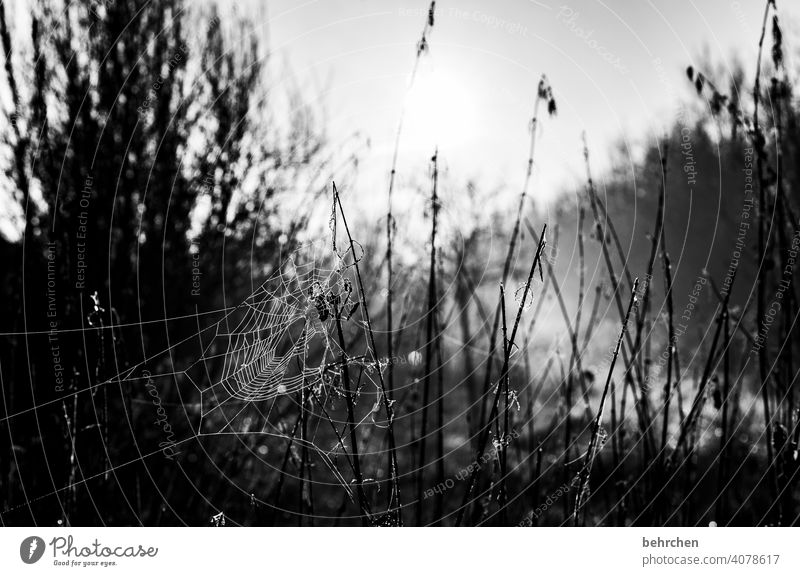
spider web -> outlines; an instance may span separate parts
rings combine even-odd
[[[232,324],[233,317],[227,317],[224,327],[221,323],[210,349],[225,347],[222,376],[210,386],[201,387],[201,433],[211,430],[220,418],[226,431],[246,432],[253,428],[254,419],[263,415],[258,406],[280,396],[298,393],[304,386],[317,386],[321,381],[328,350],[327,333],[312,297],[336,275],[335,270],[319,268],[314,260],[302,263],[293,257],[277,276],[263,285],[242,303],[235,316],[239,316],[238,322],[230,332],[227,327]]]
[[[289,398],[296,404],[301,404],[301,390],[314,390],[314,401],[322,407],[341,391],[341,367],[343,362],[358,368],[357,382],[373,383],[378,398],[379,389],[373,378],[375,369],[382,370],[383,364],[379,360],[367,361],[367,354],[350,356],[328,335],[334,323],[332,309],[349,326],[353,344],[360,340],[365,346],[367,328],[364,322],[351,321],[358,306],[349,277],[355,262],[363,258],[363,249],[356,255],[347,250],[341,253],[325,241],[305,245],[288,255],[276,269],[240,303],[218,311],[223,317],[202,327],[201,320],[205,313],[163,321],[194,321],[198,328],[180,341],[167,342],[165,347],[90,388],[69,393],[75,395],[118,383],[128,383],[139,389],[140,401],[149,403],[148,393],[161,411],[161,397],[171,389],[176,390],[184,415],[193,423],[188,437],[181,434],[170,444],[177,447],[196,438],[247,435],[278,439],[287,439],[290,432],[280,424],[287,412],[274,414],[278,400]],[[312,449],[349,498],[354,501],[353,489],[341,469],[340,453],[347,450],[341,438],[320,447],[316,429],[322,420],[317,413],[314,428],[306,435],[291,437],[295,445]],[[163,442],[147,448],[140,444],[138,457],[67,485],[27,500],[26,504],[63,492],[125,466],[163,452]],[[369,411],[355,422],[355,428],[378,423],[375,419],[379,405],[377,398]],[[165,401],[164,407],[176,405]]]
[[[217,322],[137,365],[112,380],[145,380],[159,386],[169,386],[171,381],[184,390],[189,383],[200,393],[199,405],[186,403],[187,414],[194,410],[200,415],[196,434],[234,433],[238,434],[268,432],[270,414],[277,398],[295,395],[306,387],[322,390],[322,381],[337,346],[330,341],[325,323],[328,317],[325,299],[340,290],[345,280],[337,258],[319,244],[304,246],[294,252],[257,288],[244,300]],[[184,367],[176,366],[177,358],[196,358]],[[157,373],[149,373],[148,366],[165,367]],[[194,346],[194,355],[177,349]]]

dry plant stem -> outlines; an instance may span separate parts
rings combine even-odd
[[[437,322],[435,329],[437,336],[436,343],[437,369],[437,433],[436,437],[437,455],[437,485],[442,485],[445,481],[444,438],[445,419],[444,408],[444,379],[443,366],[444,362],[442,349],[441,328]],[[444,514],[444,494],[440,490],[435,503],[435,517],[438,525],[441,524]]]
[[[793,285],[787,296],[786,302],[782,307],[781,336],[782,347],[778,352],[777,364],[780,378],[783,382],[782,389],[787,401],[780,402],[779,407],[783,407],[783,422],[787,430],[792,430],[792,410],[793,406],[792,389],[791,383],[794,378],[793,370],[789,369],[792,363],[792,333],[791,326],[793,322],[792,306],[794,291]],[[783,190],[782,125],[782,102],[783,98],[779,90],[771,90],[778,93],[774,95],[774,113],[776,160],[776,191],[775,206],[777,213],[778,250],[780,261],[780,270],[786,270],[788,246],[784,227],[785,213],[783,198]],[[777,448],[779,453],[785,448],[785,444]],[[774,88],[777,84],[777,80],[772,78]]]
[[[635,278],[630,298],[619,336],[617,340],[598,409],[593,424],[591,437],[582,468],[579,474],[577,491],[573,516],[575,526],[580,526],[582,522],[582,516],[583,496],[591,476],[591,471],[596,454],[604,406],[612,381],[613,372],[620,350],[631,312],[637,300],[637,294],[639,279]]]
[[[541,476],[541,468],[542,464],[543,448],[541,447],[537,449],[536,458],[536,466],[534,479],[532,483],[533,499],[533,509],[537,508],[539,504],[539,487]],[[537,522],[538,524],[538,517]]]
[[[578,300],[575,321],[575,328],[574,332],[576,337],[580,334],[581,316],[585,295],[585,258],[584,241],[583,226],[585,213],[582,203],[579,207],[578,228],[577,238],[578,240],[579,262],[579,281]],[[577,341],[576,346],[577,349]]]
[[[621,319],[623,318],[624,312],[619,291],[619,283],[607,245],[606,232],[601,223],[601,215],[599,207],[599,199],[596,193],[590,167],[588,146],[584,140],[584,157],[587,175],[587,186],[590,199],[590,203],[595,221],[595,229],[601,249],[612,284],[613,293]],[[607,213],[606,220],[608,220]]]
[[[524,350],[528,351],[528,339],[533,335],[536,324],[542,309],[551,284],[552,275],[548,273],[545,277],[541,292],[535,308],[528,325],[525,335],[525,343]],[[552,254],[557,254],[558,247],[559,229],[558,225],[554,225],[553,231]],[[553,360],[551,355],[548,365],[547,371],[549,371],[549,365]],[[544,256],[545,261],[549,261],[548,256]],[[552,258],[554,262],[555,257]]]
[[[694,431],[695,424],[699,417],[705,400],[705,391],[717,358],[717,350],[719,339],[721,334],[726,310],[729,304],[730,291],[728,291],[722,307],[722,311],[717,320],[717,325],[710,349],[709,349],[705,365],[701,379],[696,392],[695,398],[689,413],[682,424],[675,450],[672,455],[671,459],[673,462],[689,435]],[[731,282],[731,289],[735,278],[735,272]]]
[[[784,459],[796,458],[800,436],[800,414],[795,407],[795,396],[794,391],[796,371],[794,360],[795,347],[794,320],[798,314],[798,298],[795,289],[794,279],[792,278],[783,311],[781,340],[783,344],[779,357],[783,368],[784,388],[784,398],[782,402],[785,406],[784,426],[787,431],[786,438],[780,449]],[[779,215],[779,230],[781,261],[781,270],[791,270],[791,265],[788,260],[793,244],[786,236],[783,222],[786,212],[791,209],[788,205],[780,178],[782,167],[782,153],[778,145],[779,191],[777,203]],[[784,469],[782,475],[781,489],[784,499],[782,514],[789,519],[794,513],[793,493],[800,470],[796,465],[793,470],[788,471]],[[781,137],[781,122],[779,113],[777,137]],[[796,525],[795,519],[788,525]],[[794,226],[790,224],[788,229],[793,230]]]
[[[305,496],[307,488],[305,478],[306,465],[308,457],[307,448],[305,443],[306,435],[306,426],[304,404],[305,385],[301,390],[301,404],[299,414],[298,414],[300,426],[301,452],[300,458],[299,475],[300,486],[298,508],[299,512],[298,517],[298,523],[301,527],[304,514],[305,502]]]
[[[535,431],[534,410],[535,402],[534,391],[531,380],[532,379],[529,355],[527,351],[529,346],[528,335],[526,334],[523,345],[524,357],[524,369],[526,388],[526,396],[527,402],[526,409],[528,418],[527,425],[527,450],[528,454],[533,454],[535,449]],[[535,478],[534,474],[535,470],[533,468],[534,461],[531,458],[531,482]]]
[[[545,278],[540,297],[537,303],[528,325],[525,337],[525,350],[528,350],[528,343],[530,336],[534,334],[534,330],[550,287],[551,281],[551,276],[548,274]],[[557,235],[557,225],[555,228]]]
[[[611,396],[612,438],[612,453],[614,468],[614,473],[615,487],[617,487],[617,521],[617,526],[625,526],[626,505],[625,494],[625,489],[617,479],[624,478],[624,459],[619,458],[624,449],[624,438],[619,434],[624,428],[624,400],[621,404],[620,418],[616,417],[616,382],[612,379],[610,392]],[[623,385],[623,401],[625,394],[625,388]]]
[[[643,295],[642,314],[639,315],[636,327],[636,339],[634,347],[635,354],[638,354],[643,344],[642,334],[649,305],[654,266],[659,246],[663,240],[662,233],[664,226],[665,211],[664,211],[666,192],[667,164],[668,145],[665,145],[661,163],[661,174],[662,178],[659,196],[655,228],[651,243],[651,251],[648,263],[647,274],[645,288]]]
[[[393,337],[393,314],[392,310],[393,290],[392,286],[393,280],[392,249],[392,219],[391,196],[387,217],[387,253],[386,257],[387,265],[387,300],[386,304],[387,326],[387,356],[389,359],[389,363],[387,371],[388,392],[390,401],[393,401],[394,396]]]
[[[759,123],[759,115],[761,84],[761,64],[764,41],[770,8],[774,0],[766,1],[758,48],[758,55],[753,93],[754,104],[753,125],[756,153],[756,167],[759,190],[758,233],[758,251],[756,255],[757,277],[757,303],[758,333],[762,334],[764,329],[766,305],[766,272],[765,268],[766,252],[766,198],[765,155],[763,137]],[[767,342],[763,342],[758,351],[760,384],[765,422],[767,454],[770,485],[774,502],[778,496],[778,487],[773,452],[773,437],[769,396],[769,359],[767,353]],[[778,502],[778,524],[782,519],[782,513],[780,502]]]
[[[599,310],[600,301],[602,294],[602,286],[598,285],[595,289],[595,296],[589,320],[584,334],[584,338],[582,346],[582,350],[586,350],[587,348],[597,322],[597,317]]]
[[[300,410],[292,427],[284,454],[281,467],[276,485],[270,493],[273,494],[270,517],[273,524],[278,511],[278,503],[280,499],[282,488],[287,471],[288,464],[292,457],[291,449],[297,436],[298,429],[305,426],[308,414],[304,406],[311,400],[304,387],[300,392],[303,399]],[[301,432],[301,456],[303,460],[300,465],[301,475],[301,484],[305,483],[303,479],[303,470],[304,462],[308,472],[309,493],[311,489],[311,465],[307,450],[308,450],[304,427]],[[345,454],[345,460],[353,471],[353,466],[340,435],[333,422],[327,414],[323,406],[321,406],[339,441],[340,446]],[[313,505],[313,497],[309,502]],[[309,393],[314,394],[313,388]],[[302,513],[302,502],[301,504],[301,515]]]
[[[733,320],[735,329],[734,334],[739,333],[743,336],[744,340],[752,347],[756,344],[755,338],[746,328],[744,320],[748,308],[745,306],[739,314],[732,312],[729,308],[728,313],[731,319]],[[723,304],[725,300],[725,296],[721,292],[712,279],[710,279],[712,289],[719,303]]]
[[[668,254],[665,249],[665,242],[662,242],[662,255],[664,272],[668,327],[668,349],[667,374],[663,392],[664,398],[663,419],[662,424],[660,457],[662,469],[665,461],[668,429],[669,413],[671,398],[673,389],[672,380],[673,354],[677,354],[677,344],[674,326],[674,308],[672,290],[673,286],[671,266],[671,262]]]
[[[578,349],[578,338],[580,333],[581,315],[584,301],[585,279],[585,261],[583,232],[584,208],[582,203],[579,207],[578,228],[579,274],[578,303],[575,318],[575,328],[572,332],[572,352],[571,365],[578,363],[578,377],[580,381],[582,393],[589,418],[591,413],[588,398],[588,393],[584,379],[585,375],[580,365],[580,353]],[[571,435],[572,388],[573,372],[571,369],[567,384],[567,413],[565,421],[566,429],[565,439],[568,447]],[[567,463],[570,458],[566,458],[564,469],[565,477],[563,481],[568,482],[569,467]],[[564,498],[565,506],[565,518],[568,514],[568,499]],[[569,454],[569,448],[566,453]]]
[[[545,232],[548,225],[544,224],[535,255],[532,262],[511,334],[508,339],[509,347],[513,347],[524,306],[527,300],[534,274],[538,265],[541,271],[542,252],[545,245]],[[495,389],[494,399],[488,422],[481,422],[479,448],[476,454],[476,460],[480,459],[487,447],[491,425],[497,415],[500,396],[501,384],[508,370],[508,366],[504,366]],[[470,502],[470,498],[474,489],[480,468],[476,468],[470,474],[466,491],[457,513],[456,526],[461,525]]]
[[[505,309],[505,292],[501,283],[501,298],[503,329],[504,361],[501,379],[504,383],[505,393],[504,428],[503,436],[501,440],[501,476],[500,485],[501,489],[500,508],[501,523],[505,525],[507,500],[507,447],[510,441],[510,424],[509,420],[510,398],[509,386],[510,376],[510,358],[519,325],[536,266],[536,260],[538,260],[541,274],[541,259],[544,246],[544,234],[546,230],[546,224],[542,232],[542,239],[538,241],[537,255],[535,259],[525,286],[522,299],[519,305],[517,315],[511,336],[507,338],[507,331]]]
[[[584,136],[584,157],[587,176],[587,185],[596,226],[603,256],[612,284],[612,288],[620,319],[624,319],[624,309],[620,292],[620,284],[617,278],[607,244],[605,231],[602,226],[599,206],[600,202],[596,192],[591,172],[588,147]],[[644,390],[642,375],[638,365],[635,361],[635,348],[628,332],[623,331],[627,347],[631,352],[631,359],[628,355],[624,346],[621,351],[625,365],[634,367],[639,384],[639,395],[634,394],[641,432],[645,440],[643,447],[645,454],[645,460],[649,460],[649,455],[654,449],[654,442],[652,438],[652,427],[650,423],[650,417],[649,402]],[[630,370],[625,370],[626,381],[633,387]],[[608,215],[604,209],[606,224],[611,225]],[[623,260],[623,269],[627,270]]]
[[[569,374],[563,379],[564,385],[564,402],[565,406],[564,423],[564,445],[563,482],[565,486],[569,482],[571,457],[570,459],[572,440],[571,420],[572,402],[572,371],[570,370]],[[562,498],[563,504],[564,517],[569,516],[569,500],[566,498]]]
[[[301,405],[300,409],[301,423],[301,455],[300,478],[301,482],[300,499],[300,508],[301,514],[299,520],[302,526],[304,505],[307,505],[308,510],[306,515],[309,519],[312,527],[314,523],[313,488],[312,471],[308,450],[307,438],[308,432],[308,414],[306,407],[308,399],[307,387],[304,385],[301,391]]]
[[[479,333],[472,330],[470,314],[469,310],[471,298],[464,278],[463,267],[459,267],[456,279],[456,285],[454,297],[460,308],[458,319],[461,333],[460,352],[464,358],[464,369],[466,376],[464,383],[467,388],[467,398],[468,406],[466,410],[467,426],[470,442],[475,435],[475,420],[473,407],[478,406],[480,401],[474,379],[476,368],[473,352],[473,342]],[[464,254],[462,250],[457,257],[457,262],[464,262]]]
[[[468,271],[462,269],[461,276],[465,284],[470,296],[470,300],[475,302],[480,319],[481,326],[488,337],[489,336],[488,327],[490,323],[489,318],[489,314],[483,305],[477,294],[477,286],[474,279],[473,279]],[[476,339],[474,337],[470,342]]]
[[[293,425],[292,429],[283,458],[281,468],[279,474],[277,483],[274,489],[271,508],[272,511],[271,516],[273,526],[278,512],[278,505],[286,473],[287,467],[291,454],[291,448],[295,439],[301,417],[299,413]]]
[[[76,484],[77,470],[79,466],[77,459],[77,435],[78,431],[77,420],[77,394],[73,396],[73,407],[71,418],[67,410],[66,402],[62,402],[64,416],[64,420],[70,444],[70,456],[69,460],[70,464],[69,481],[68,486],[70,487],[67,493],[67,501],[64,507],[64,526],[71,526],[72,517],[75,513],[77,492],[76,494]]]
[[[468,295],[464,302],[465,310],[468,303],[474,300],[479,317],[482,331],[476,332],[467,338],[465,337],[464,347],[472,347],[481,335],[481,332],[485,332],[488,338],[490,321],[488,314],[476,292],[477,288],[474,281],[466,269],[462,268],[459,271],[459,277]],[[471,396],[470,407],[470,411],[467,417],[469,426],[469,436],[474,450],[477,450],[477,443],[481,423],[480,416],[485,402],[484,397],[480,395],[480,390],[474,390],[471,386],[470,390]],[[473,366],[472,370],[468,373],[473,374],[478,370]],[[467,316],[466,311],[462,316]],[[462,325],[466,322],[462,319]],[[476,410],[480,414],[475,414]]]
[[[783,312],[781,324],[782,330],[781,339],[782,345],[778,358],[779,369],[782,375],[784,400],[780,403],[784,406],[784,426],[787,432],[784,442],[777,447],[779,459],[790,450],[797,449],[796,437],[800,430],[794,414],[794,393],[795,367],[793,359],[795,342],[793,326],[797,311],[797,295],[793,281],[791,281],[785,303],[782,307]],[[776,201],[778,224],[779,251],[781,263],[780,270],[792,270],[792,265],[788,260],[792,246],[786,235],[786,228],[793,231],[794,225],[793,211],[785,192],[784,184],[783,135],[783,113],[789,85],[788,76],[784,67],[783,86],[776,78],[772,80],[775,94],[775,122],[777,190]],[[795,466],[794,471],[781,470],[779,486],[783,497],[783,514],[789,518],[793,513],[793,492],[799,470]]]
[[[349,362],[347,358],[345,347],[346,346],[343,332],[341,324],[341,310],[337,310],[335,321],[339,343],[342,348],[341,355],[342,366],[341,371],[342,384],[347,408],[347,421],[350,432],[351,446],[351,453],[355,476],[357,496],[362,515],[362,523],[366,526],[370,526],[370,516],[365,493],[363,487],[363,478],[360,466],[360,462],[355,418],[354,413],[354,404],[353,393],[350,388]]]
[[[603,201],[595,191],[594,195],[595,201],[607,225],[607,231],[614,243],[617,254],[622,266],[622,271],[628,284],[629,288],[632,288],[633,278],[627,264],[626,255],[612,219],[611,218]]]
[[[611,437],[612,445],[612,454],[614,469],[617,470],[620,464],[619,457],[620,451],[618,435],[616,432],[618,429],[618,421],[616,407],[616,388],[614,380],[612,378],[610,391],[611,397],[611,423],[612,433]]]
[[[379,368],[377,371],[384,408],[387,416],[387,436],[389,443],[389,467],[391,472],[392,488],[390,496],[389,514],[396,514],[397,525],[402,525],[402,504],[399,486],[396,447],[394,432],[394,422],[393,403],[388,398],[382,372]],[[354,260],[353,265],[355,269],[361,303],[360,312],[366,324],[370,343],[370,351],[374,362],[378,364],[377,349],[366,300],[366,295],[358,261],[355,250],[355,244],[349,229],[338,191],[334,182],[332,186],[335,203],[338,207],[347,236],[350,250]]]
[[[564,465],[564,482],[568,482],[569,472],[570,452],[573,441],[571,437],[571,422],[570,417],[572,406],[572,382],[573,374],[577,371],[582,396],[584,403],[584,412],[587,423],[593,420],[592,410],[589,401],[589,391],[586,384],[585,374],[581,364],[581,353],[578,349],[578,336],[577,331],[572,329],[570,317],[551,263],[548,259],[544,258],[548,273],[546,277],[552,285],[570,338],[571,350],[569,370],[568,374],[564,374],[562,365],[562,380],[565,385],[565,392],[564,396],[566,408],[565,422]],[[527,220],[525,225],[533,238],[538,242],[539,236]],[[568,502],[564,500],[565,516],[568,515]],[[539,301],[541,305],[543,295]],[[557,234],[558,227],[555,228]]]
[[[607,211],[596,191],[591,171],[590,160],[588,146],[584,135],[584,157],[587,179],[587,186],[597,234],[603,256],[610,277],[614,297],[621,321],[624,315],[624,307],[621,299],[620,288],[620,282],[617,277],[608,247],[607,236],[614,228]],[[615,242],[621,259],[623,272],[629,280],[629,283],[632,289],[632,283],[621,246],[617,238]],[[626,332],[626,342],[631,352],[635,350],[629,336]],[[623,347],[623,359],[627,362]],[[611,235],[616,238],[615,230]],[[641,373],[637,377],[641,382]],[[603,222],[607,225],[604,229]]]
[[[566,377],[565,381],[572,378],[572,374],[577,371],[582,394],[584,399],[584,410],[588,421],[592,421],[592,414],[588,399],[588,390],[586,386],[585,377],[581,362],[581,354],[578,348],[578,339],[577,332],[573,329],[567,307],[562,294],[551,263],[545,258],[544,260],[551,283],[555,292],[564,321],[570,338],[571,348],[569,371]],[[539,237],[529,222],[525,222],[528,230],[534,240],[538,241]]]
[[[675,334],[674,320],[673,282],[671,262],[667,250],[666,229],[662,221],[661,232],[661,254],[664,273],[665,289],[665,297],[668,315],[668,344],[667,377],[664,386],[664,411],[662,427],[662,438],[660,456],[662,470],[665,462],[669,412],[670,403],[673,391],[677,388],[678,394],[680,420],[682,421],[684,417],[680,387],[680,374],[679,355],[677,338]],[[666,149],[662,165],[664,193],[664,200],[666,200],[667,156]],[[676,383],[672,386],[673,364],[675,369]]]
[[[642,360],[640,370],[645,374],[645,366],[649,366],[649,344],[652,339],[645,337],[644,341],[642,336],[644,331],[649,310],[651,287],[655,262],[659,246],[664,241],[663,232],[664,228],[667,169],[668,144],[665,144],[661,160],[661,180],[655,228],[651,241],[651,251],[649,259],[643,297],[643,302],[636,326],[636,340],[634,346],[634,355],[638,354]],[[646,354],[642,355],[641,348],[647,342]],[[649,381],[645,388],[649,390]],[[642,466],[646,466],[644,460]]]
[[[531,121],[531,136],[526,171],[523,187],[520,196],[514,225],[509,243],[502,274],[501,282],[505,284],[511,271],[511,267],[520,231],[525,204],[530,184],[534,163],[536,136],[536,129],[538,124],[539,108],[541,100],[541,94],[537,92],[537,96],[535,101],[533,117]],[[498,305],[493,322],[489,343],[489,350],[481,404],[480,425],[485,421],[486,411],[486,400],[489,392],[496,345],[497,332],[499,327],[500,310]]]
[[[718,459],[718,477],[716,513],[718,525],[723,525],[727,524],[726,477],[726,466],[728,454],[728,420],[730,388],[730,349],[731,345],[730,320],[727,308],[724,312],[724,331],[723,384],[720,447]]]
[[[386,232],[387,248],[386,253],[387,275],[387,301],[386,305],[387,319],[387,355],[390,360],[387,372],[389,402],[393,401],[394,389],[394,369],[392,361],[393,355],[393,272],[393,241],[394,219],[392,211],[393,206],[392,202],[396,175],[398,158],[406,111],[406,103],[404,99],[396,133],[390,175],[387,200],[387,213]],[[406,91],[406,98],[413,86],[421,57],[424,52],[419,46],[427,45],[427,36],[432,25],[435,1],[430,6],[429,12],[418,47],[411,76]]]
[[[500,467],[499,493],[500,511],[500,524],[505,526],[506,520],[507,492],[506,478],[507,470],[507,445],[509,437],[509,372],[506,368],[503,377],[504,411],[503,412],[503,432],[500,438],[501,444]],[[500,297],[502,324],[503,350],[503,363],[504,367],[508,367],[510,359],[510,350],[508,338],[506,315],[506,306],[504,285],[500,284]]]
[[[624,420],[627,413],[626,408],[628,404],[628,397],[629,379],[627,377],[622,384],[622,396],[619,400],[619,410],[620,418]],[[620,450],[620,454],[625,453],[625,436],[623,435],[619,440]],[[625,460],[623,459],[621,464],[625,466]],[[626,430],[623,426],[622,431]]]
[[[432,158],[432,223],[430,241],[430,261],[426,318],[426,345],[423,384],[422,404],[420,408],[421,416],[421,426],[418,441],[418,470],[416,486],[416,518],[418,527],[423,525],[423,497],[424,471],[426,464],[426,457],[428,413],[428,405],[430,397],[430,379],[433,363],[433,357],[436,345],[434,330],[438,313],[438,301],[436,285],[436,244],[438,205],[437,187],[438,183],[438,161],[436,152]],[[437,500],[442,496],[437,493]]]
[[[624,471],[624,461],[620,461],[621,445],[622,443],[618,433],[621,429],[622,424],[617,417],[616,384],[612,378],[610,392],[611,396],[610,400],[611,404],[611,425],[612,457],[613,469],[612,478],[614,485],[617,489],[617,522],[618,526],[625,526],[625,519],[624,490],[620,485],[619,478],[623,477]]]

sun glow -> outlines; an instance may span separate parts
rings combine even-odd
[[[456,153],[473,142],[482,129],[475,96],[476,92],[467,74],[460,73],[451,67],[435,67],[421,66],[408,93],[405,105],[405,122],[403,138],[403,145],[416,151],[431,152],[437,147],[449,154]]]

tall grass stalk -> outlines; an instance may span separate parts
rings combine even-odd
[[[635,353],[639,353],[646,340],[649,341],[649,337],[642,338],[643,331],[649,306],[654,266],[659,251],[659,247],[662,243],[664,238],[663,232],[664,228],[667,175],[667,161],[669,146],[665,143],[661,163],[661,181],[657,209],[655,228],[651,240],[651,250],[647,268],[647,272],[645,289],[642,296],[642,312],[637,319],[636,328],[636,339],[634,347]]]
[[[379,361],[377,357],[377,348],[370,318],[362,276],[360,271],[359,262],[355,247],[355,243],[351,234],[335,182],[333,182],[332,187],[334,199],[334,209],[337,205],[347,237],[356,277],[360,300],[359,311],[366,326],[369,340],[369,349],[372,360],[376,365],[382,399],[387,418],[387,436],[389,444],[389,465],[392,488],[390,496],[388,513],[391,519],[398,525],[402,525],[402,505],[398,475],[397,452],[394,431],[394,413],[393,402],[389,399]]]
[[[571,350],[569,368],[564,380],[570,384],[574,373],[577,372],[577,378],[581,388],[581,392],[584,399],[584,407],[588,422],[592,420],[591,410],[588,399],[588,391],[585,380],[585,374],[582,366],[581,355],[578,345],[578,338],[576,330],[573,328],[569,312],[552,265],[550,261],[545,258],[544,261],[547,271],[547,275],[553,287],[559,306],[564,321],[570,338]],[[533,238],[538,241],[539,237],[529,222],[526,222],[527,229]],[[566,456],[565,461],[570,460]]]
[[[442,347],[442,327],[439,323],[437,315],[435,328],[436,340],[436,344],[435,349],[436,355],[437,411],[436,454],[437,485],[442,485],[445,481],[445,463],[444,442],[445,420],[444,361]],[[435,505],[435,517],[437,525],[442,522],[444,514],[444,493],[437,494]],[[440,297],[437,293],[437,302]]]
[[[390,173],[387,200],[386,233],[387,296],[386,303],[387,343],[387,358],[392,359],[394,354],[393,313],[393,285],[394,281],[393,258],[393,238],[395,227],[393,212],[393,196],[401,138],[404,125],[408,95],[413,87],[421,57],[427,50],[429,33],[434,24],[435,12],[435,1],[430,4],[429,11],[416,52],[413,68],[406,91],[396,133]],[[394,389],[394,363],[390,360],[387,371],[389,402],[393,401]]]
[[[730,289],[726,294],[722,307],[717,319],[715,332],[712,341],[711,347],[707,353],[706,360],[701,379],[697,388],[693,402],[689,412],[682,423],[681,428],[675,449],[670,460],[674,461],[691,434],[693,433],[704,404],[706,396],[705,392],[718,358],[717,350],[726,314],[725,311],[729,305],[730,295]],[[735,274],[731,284],[731,288],[735,279]]]
[[[530,125],[531,135],[525,176],[523,186],[520,195],[514,223],[502,271],[501,283],[507,283],[510,274],[518,240],[533,171],[536,139],[536,132],[539,120],[539,109],[542,102],[546,103],[549,115],[554,115],[556,111],[556,105],[552,94],[552,90],[545,76],[543,74],[538,84],[533,115]],[[481,424],[485,421],[486,399],[488,395],[490,386],[495,353],[497,333],[500,319],[500,310],[499,304],[494,317],[489,343],[489,349],[482,398],[480,420]]]
[[[501,449],[500,460],[499,499],[500,511],[500,524],[505,526],[506,520],[506,507],[508,502],[506,477],[507,473],[507,450],[510,437],[509,424],[509,371],[505,369],[502,379],[504,401],[503,420],[503,427],[502,436],[499,436]],[[510,348],[508,339],[508,335],[506,315],[506,306],[505,289],[502,283],[500,285],[500,296],[502,327],[503,349],[503,360],[505,368],[509,366],[510,358]]]
[[[363,475],[361,470],[355,417],[353,392],[350,387],[349,361],[346,350],[346,345],[342,328],[341,309],[335,311],[335,322],[341,353],[341,377],[347,410],[347,423],[350,431],[351,447],[350,451],[354,469],[357,496],[362,515],[362,523],[366,526],[370,525],[370,515],[366,497],[363,486]]]
[[[717,521],[719,525],[727,524],[727,461],[729,449],[729,418],[729,407],[731,390],[730,381],[730,349],[732,344],[730,330],[730,319],[727,308],[724,312],[724,323],[723,378],[723,390],[721,400],[721,408],[720,445],[718,461],[717,504],[716,511]]]
[[[423,525],[423,513],[424,509],[423,498],[424,471],[426,464],[426,451],[428,428],[428,406],[430,398],[430,380],[433,364],[433,358],[436,348],[436,341],[439,337],[434,333],[437,327],[438,301],[436,270],[436,253],[437,225],[439,205],[438,194],[438,150],[431,159],[432,171],[432,186],[431,199],[432,221],[429,252],[430,260],[426,316],[426,342],[422,400],[420,408],[421,416],[421,425],[418,440],[418,468],[416,484],[416,497],[417,525]],[[442,494],[437,494],[437,508],[441,503]],[[437,402],[443,402],[440,397]]]
[[[612,286],[613,295],[621,322],[625,318],[625,313],[620,291],[620,284],[618,280],[607,244],[607,237],[606,228],[611,226],[608,213],[603,209],[604,219],[600,209],[600,200],[596,192],[591,170],[588,146],[584,133],[584,158],[587,177],[587,188],[593,213],[598,240],[601,246],[601,250]],[[635,348],[630,337],[629,331],[624,330],[622,333],[631,356],[630,358],[624,345],[621,349],[623,361],[626,366],[632,366],[636,371],[639,384],[639,395],[634,394],[640,431],[644,439],[643,446],[645,460],[649,460],[654,445],[652,437],[652,428],[650,418],[649,402],[646,395],[639,366],[634,360]],[[630,370],[625,370],[625,379],[628,386],[635,389]],[[627,271],[627,267],[623,261],[622,269]],[[606,227],[601,223],[606,222]]]
[[[765,142],[759,120],[761,89],[762,55],[765,36],[770,11],[770,7],[774,7],[774,0],[766,0],[758,47],[758,53],[753,91],[754,108],[753,117],[753,135],[756,152],[756,168],[759,200],[758,213],[758,244],[756,257],[757,275],[757,304],[758,334],[765,334],[766,294],[766,284],[767,206],[766,197],[768,184],[765,172],[766,157]],[[778,499],[778,486],[773,451],[773,433],[769,394],[770,372],[767,341],[758,347],[759,375],[765,423],[769,483],[774,501]],[[782,510],[778,501],[778,522],[782,521]]]
[[[668,332],[666,378],[663,390],[663,415],[661,435],[661,446],[660,450],[662,469],[666,454],[670,404],[673,391],[672,379],[673,355],[678,355],[674,323],[673,283],[670,257],[662,244],[662,254],[664,274],[667,312],[667,322]],[[680,379],[676,379],[677,386]]]
[[[509,346],[513,347],[521,316],[526,303],[535,271],[538,265],[541,275],[541,264],[542,252],[546,243],[545,236],[547,225],[545,224],[543,228],[527,279],[523,290],[523,294],[518,309],[513,329],[509,338]],[[481,458],[486,449],[492,424],[497,415],[500,396],[501,385],[510,366],[505,365],[495,388],[494,398],[491,411],[487,422],[482,424],[480,431],[480,438],[476,455],[476,461]],[[479,474],[480,468],[476,467],[470,473],[467,487],[460,507],[457,512],[456,526],[460,526],[463,522]]]
[[[584,495],[587,490],[593,464],[596,457],[602,418],[605,402],[610,389],[615,365],[618,358],[632,309],[637,302],[638,278],[636,278],[633,283],[631,294],[618,339],[617,340],[609,367],[599,406],[592,427],[590,441],[578,479],[578,484],[573,515],[575,526],[581,526],[582,522],[582,510],[584,499]]]
[[[599,308],[603,290],[603,284],[598,284],[595,288],[595,295],[589,319],[584,334],[582,346],[583,351],[587,348],[592,336],[594,332],[594,329],[597,323]]]

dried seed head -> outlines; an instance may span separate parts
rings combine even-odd
[[[773,40],[772,51],[772,58],[775,68],[778,69],[782,67],[784,62],[782,42],[782,32],[779,23],[778,16],[774,14],[772,25],[772,36]]]
[[[541,99],[546,99],[547,97],[549,87],[546,75],[542,75],[539,82],[538,87],[538,97]]]
[[[705,77],[702,73],[698,72],[694,80],[695,87],[698,94],[701,94],[703,90],[706,81]]]
[[[557,107],[556,102],[553,96],[552,88],[549,84],[545,75],[542,76],[538,85],[537,96],[538,99],[546,102],[549,116],[554,116],[557,111]]]
[[[419,42],[417,46],[417,54],[418,56],[426,52],[428,48],[427,40],[426,39],[424,35]]]

